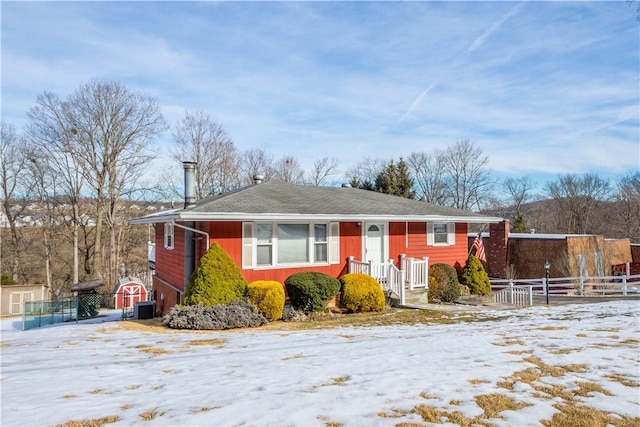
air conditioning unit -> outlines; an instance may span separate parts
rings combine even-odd
[[[139,320],[150,319],[154,318],[155,314],[155,301],[146,301],[142,302],[138,302],[134,303],[134,311],[133,318]]]

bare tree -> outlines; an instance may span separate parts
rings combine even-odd
[[[195,174],[196,192],[197,199],[201,199],[210,195],[222,193],[239,187],[241,183],[240,178],[240,171],[241,159],[232,140],[221,126],[209,117],[206,113],[200,111],[192,114],[186,111],[184,118],[178,124],[173,133],[174,141],[177,149],[173,153],[173,158],[180,162],[185,161],[193,161],[197,163]]]
[[[291,156],[286,156],[275,163],[274,168],[275,166],[274,174],[272,178],[274,180],[290,183],[299,184],[304,184],[304,172],[301,168],[297,159]]]
[[[94,81],[80,87],[70,96],[69,104],[78,143],[80,147],[79,153],[86,171],[85,177],[96,198],[96,226],[95,239],[94,274],[99,274],[109,283],[113,283],[117,274],[118,262],[115,226],[118,220],[119,201],[129,193],[152,157],[148,149],[149,144],[162,132],[167,129],[157,101],[148,96],[131,91],[120,83],[107,81]],[[102,239],[103,224],[107,225],[109,236],[109,264],[105,272]]]
[[[447,147],[443,155],[443,160],[446,172],[447,194],[448,205],[456,208],[465,210],[480,209],[484,200],[489,196],[492,183],[489,169],[487,168],[488,158],[481,150],[468,140],[464,140]]]
[[[545,190],[554,201],[561,221],[563,222],[560,226],[564,228],[566,233],[577,233],[598,232],[594,229],[593,216],[597,207],[604,201],[609,200],[611,193],[611,188],[608,180],[600,177],[596,174],[586,173],[581,176],[571,174],[558,176],[556,180],[548,183]]]
[[[640,172],[629,172],[620,178],[617,183],[617,189],[615,197],[617,203],[613,210],[615,222],[620,229],[619,234],[630,238],[633,243],[640,243]]]
[[[26,173],[28,169],[27,150],[25,140],[18,135],[14,126],[3,122],[0,125],[0,189],[2,197],[2,211],[9,226],[12,247],[10,271],[12,280],[19,281],[20,259],[22,235],[18,228],[16,221],[24,211],[33,188],[33,180],[29,179],[30,174]],[[20,198],[23,203],[18,203]],[[0,273],[2,269],[0,264]]]
[[[417,152],[411,153],[407,161],[415,181],[415,186],[417,191],[416,198],[426,202],[441,205],[446,205],[447,201],[447,190],[445,170],[444,153],[436,150],[432,153]]]
[[[508,178],[503,181],[503,194],[507,196],[505,201],[507,205],[513,206],[518,213],[522,213],[522,205],[532,200],[533,196],[531,192],[535,187],[535,182],[528,176],[517,178]]]
[[[325,157],[315,161],[311,172],[308,180],[310,185],[315,186],[320,186],[325,185],[328,177],[336,174],[338,169],[339,163],[338,159]]]
[[[275,175],[275,168],[273,158],[261,149],[251,149],[243,152],[241,165],[243,180],[244,184],[248,185],[252,184],[256,175],[262,175],[265,180],[271,180]]]
[[[387,164],[387,162],[381,159],[374,159],[366,156],[362,161],[355,166],[351,168],[345,173],[345,177],[349,182],[352,187],[370,190],[375,190],[375,184],[377,176],[383,171]]]
[[[79,233],[81,193],[85,180],[80,148],[77,139],[77,130],[74,125],[70,112],[68,103],[62,101],[55,95],[47,92],[38,96],[36,105],[28,112],[29,122],[27,128],[27,135],[33,147],[33,159],[39,165],[39,169],[50,171],[50,176],[56,178],[57,187],[61,196],[69,204],[69,209],[62,209],[61,215],[68,216],[71,229],[72,247],[72,283],[79,283]]]

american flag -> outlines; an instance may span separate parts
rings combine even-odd
[[[479,232],[477,236],[475,238],[471,247],[475,249],[475,256],[482,261],[486,262],[486,259],[484,246],[482,238],[482,232]]]

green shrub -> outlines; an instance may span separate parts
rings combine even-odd
[[[467,260],[460,274],[460,281],[465,285],[469,287],[471,294],[480,295],[487,295],[491,293],[491,288],[489,278],[481,261],[473,255],[470,255]]]
[[[261,313],[270,321],[281,319],[283,315],[283,311],[285,303],[285,294],[283,285],[276,281],[255,281],[248,284],[247,292],[248,302],[256,306]]]
[[[453,302],[445,299],[446,298],[451,299],[455,294],[455,289],[448,290],[452,286],[459,285],[456,269],[448,264],[441,263],[437,263],[430,266],[429,271],[429,300],[434,300],[446,302]],[[446,297],[442,297],[445,292],[448,293]],[[458,295],[453,301],[459,297]]]
[[[219,305],[205,306],[202,302],[196,305],[186,306],[175,305],[163,319],[163,324],[175,329],[216,330],[250,327],[254,327],[266,324],[267,320],[259,311],[256,307],[243,301],[234,301],[227,305]]]
[[[0,277],[0,284],[1,286],[10,285],[14,285],[18,283],[12,279],[8,274],[3,273]]]
[[[443,302],[447,302],[451,303],[456,301],[461,295],[461,290],[462,286],[458,282],[454,283],[449,283],[442,291],[439,299]]]
[[[200,263],[192,275],[189,285],[184,298],[184,304],[191,305],[202,303],[206,306],[218,304],[228,304],[234,301],[239,301],[243,298],[247,288],[247,283],[238,267],[217,242],[214,242],[205,255],[201,258]]]
[[[340,300],[340,306],[346,309],[350,312],[358,312],[381,311],[385,310],[385,298],[384,293],[379,283],[372,277],[366,274],[352,273],[343,276],[339,279],[342,285]]]
[[[293,307],[307,314],[313,312],[326,310],[327,302],[336,296],[340,289],[340,282],[336,279],[329,276],[323,273],[315,272],[300,272],[289,276],[285,281],[286,290]]]

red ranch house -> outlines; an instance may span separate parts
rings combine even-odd
[[[445,263],[458,267],[463,265],[467,257],[467,223],[498,223],[501,219],[375,192],[346,187],[312,187],[273,181],[262,182],[223,194],[196,201],[189,184],[192,180],[187,171],[185,207],[148,215],[132,220],[133,224],[150,224],[155,226],[155,273],[153,281],[158,309],[164,313],[181,301],[192,273],[199,260],[213,241],[217,242],[240,267],[246,280],[275,280],[282,283],[291,274],[301,271],[318,271],[337,278],[348,272],[367,272],[399,294],[404,294],[404,287],[426,287],[428,263]]]

